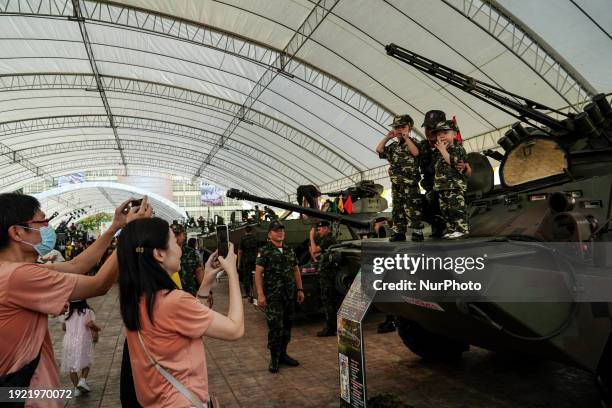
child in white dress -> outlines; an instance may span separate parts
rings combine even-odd
[[[75,391],[74,395],[78,396],[85,392],[89,392],[90,388],[86,381],[94,355],[94,347],[93,349],[94,335],[97,340],[97,333],[101,329],[94,323],[95,315],[93,310],[89,306],[85,300],[71,301],[70,306],[62,324],[62,328],[65,332],[63,343],[62,361],[61,368],[62,373],[69,373],[71,380],[75,387]]]

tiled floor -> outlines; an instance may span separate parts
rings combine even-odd
[[[376,312],[366,319],[365,340],[368,386],[368,396],[389,392],[398,396],[412,407],[598,407],[598,396],[589,374],[554,363],[504,357],[487,351],[473,348],[459,363],[426,365],[407,349],[395,333],[376,334],[376,325],[384,316]],[[288,352],[302,364],[295,368],[283,368],[275,376],[267,371],[268,359],[266,344],[267,330],[263,313],[248,304],[246,308],[246,336],[237,342],[228,342],[206,339],[210,390],[220,398],[224,407],[339,407],[339,388],[336,338],[318,338],[314,335],[321,325],[320,319],[301,319],[296,322]],[[87,408],[119,407],[119,379],[123,342],[122,327],[118,306],[117,287],[104,296],[94,299],[89,304],[95,309],[98,322],[103,328],[89,379],[92,391],[89,395],[73,399],[67,406]],[[56,319],[50,319],[50,328],[57,358],[61,358],[62,333]],[[223,282],[216,292],[215,310],[225,311],[227,303]],[[71,381],[64,375],[62,380],[65,387],[69,387]]]

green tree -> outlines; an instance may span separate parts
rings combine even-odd
[[[92,231],[96,230],[100,230],[101,223],[106,222],[112,221],[113,217],[111,214],[105,213],[101,213],[93,215],[84,218],[77,222],[77,224],[81,224],[85,230]]]

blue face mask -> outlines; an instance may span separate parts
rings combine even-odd
[[[38,244],[32,244],[25,241],[21,241],[24,243],[32,246],[37,252],[40,256],[44,256],[54,249],[56,242],[56,233],[53,227],[48,226],[38,229],[27,227],[22,227],[31,230],[35,230],[39,231],[41,238],[41,242]]]

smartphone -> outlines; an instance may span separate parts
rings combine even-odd
[[[128,214],[131,208],[140,207],[142,203],[143,200],[141,199],[134,199],[136,200],[131,200],[129,204],[124,208],[123,212],[124,214]]]
[[[229,246],[228,225],[217,225],[216,228],[217,245],[218,251],[218,256],[227,257],[229,250]]]
[[[130,202],[131,207],[140,207],[142,204],[143,199],[135,199]]]

